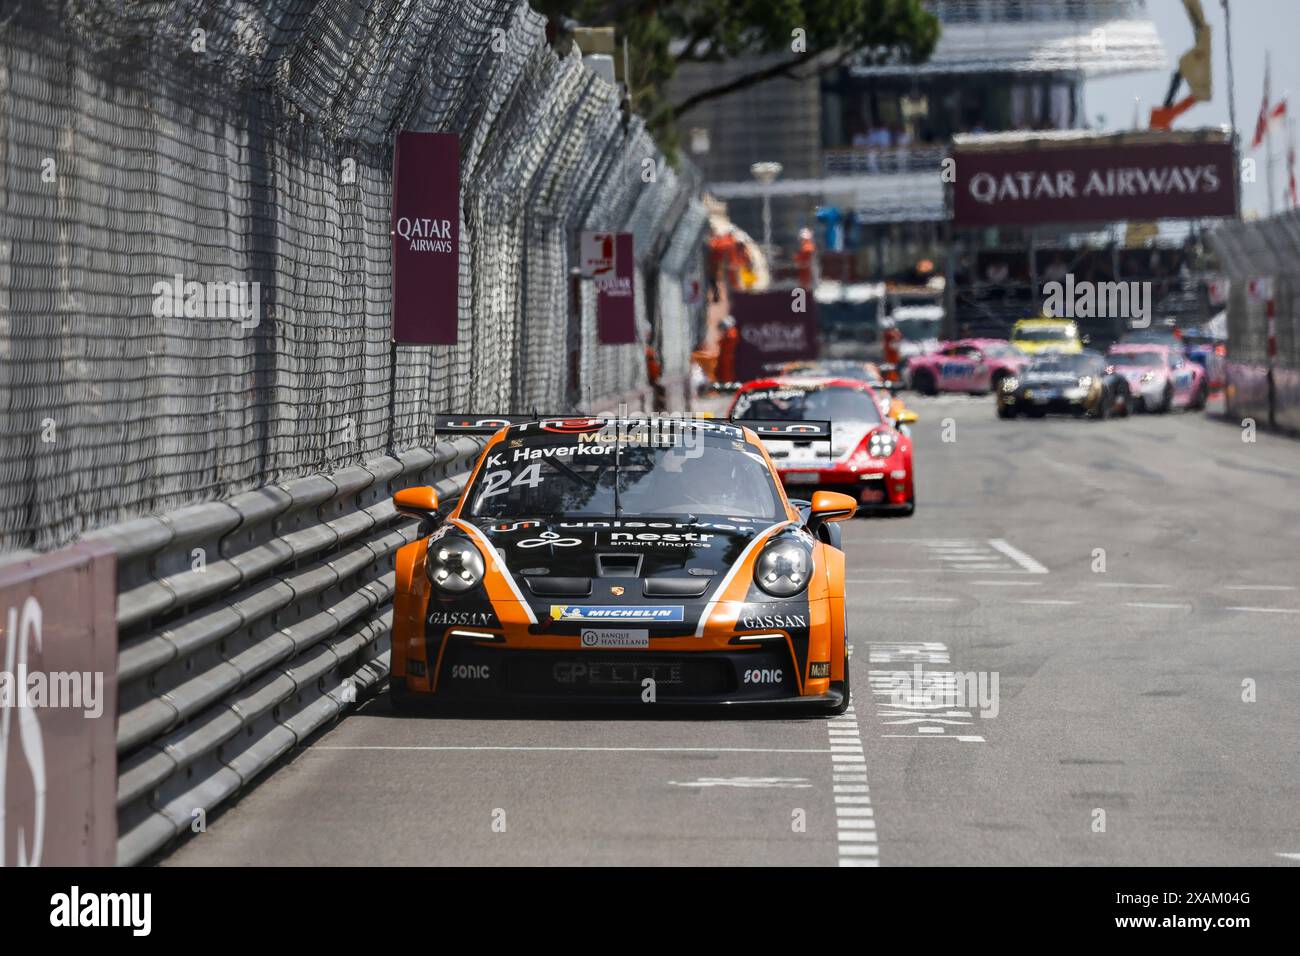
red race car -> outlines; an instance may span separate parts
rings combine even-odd
[[[785,421],[828,420],[833,423],[831,447],[827,455],[824,442],[768,440],[763,441],[789,495],[809,499],[815,490],[831,490],[851,495],[863,505],[858,511],[909,516],[915,509],[911,439],[881,416],[879,398],[872,388],[860,380],[841,378],[781,377],[749,381],[736,393],[729,414],[734,421],[775,420]]]

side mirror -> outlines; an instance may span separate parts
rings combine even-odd
[[[817,530],[825,523],[841,521],[853,517],[857,508],[857,502],[851,497],[842,493],[827,491],[816,491],[813,496],[807,526],[810,533],[816,534]]]
[[[430,486],[416,486],[398,491],[393,497],[393,504],[398,513],[422,519],[427,519],[436,516],[438,512],[438,497],[435,489]]]
[[[915,423],[919,420],[919,416],[916,412],[909,409],[903,409],[896,419],[896,425],[911,424]]]

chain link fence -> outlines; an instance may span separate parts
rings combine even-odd
[[[1228,347],[1226,409],[1229,417],[1254,419],[1294,433],[1300,433],[1300,212],[1294,210],[1257,222],[1226,222],[1208,234],[1208,240],[1231,283],[1227,306]]]
[[[644,346],[597,347],[593,290],[569,279],[581,228],[636,233],[638,319],[673,375],[688,367],[693,321],[682,291],[698,273],[704,218],[694,172],[669,168],[638,121],[624,122],[615,89],[546,44],[544,20],[519,0],[174,0],[17,0],[0,19],[0,551],[55,548],[92,528],[434,443],[432,415],[441,411],[517,411],[593,407],[647,388]],[[390,347],[390,202],[392,141],[400,129],[460,132],[462,155],[460,342],[444,349]],[[191,281],[240,305],[219,318],[184,314],[180,292]]]

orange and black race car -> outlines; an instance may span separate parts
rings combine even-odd
[[[822,712],[842,713],[848,705],[844,555],[835,522],[854,515],[854,499],[822,491],[806,502],[788,500],[761,439],[771,437],[829,440],[829,422],[726,422],[691,419],[541,419],[438,416],[438,434],[491,434],[460,499],[444,514],[431,487],[407,488],[393,496],[398,511],[422,519],[421,535],[397,554],[390,689],[395,709],[420,701],[577,701],[677,704],[807,705]]]

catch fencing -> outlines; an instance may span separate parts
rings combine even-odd
[[[638,119],[621,114],[616,90],[585,68],[577,54],[557,56],[547,42],[545,21],[520,0],[170,0],[17,0],[0,17],[0,551],[49,550],[95,528],[224,498],[412,449],[432,449],[434,413],[598,409],[619,401],[643,402],[648,388],[644,345],[598,346],[594,289],[570,278],[581,229],[635,233],[638,317],[674,386],[684,383],[701,304],[686,301],[698,279],[705,218],[693,169],[668,165]],[[459,343],[451,348],[393,348],[390,343],[390,219],[392,142],[401,129],[459,132],[462,168]],[[199,282],[242,306],[216,315],[175,314],[173,286]]]
[[[1291,211],[1260,222],[1228,222],[1208,234],[1208,239],[1230,281],[1227,312],[1228,330],[1225,401],[1227,415],[1291,432],[1300,432],[1300,211]]]

